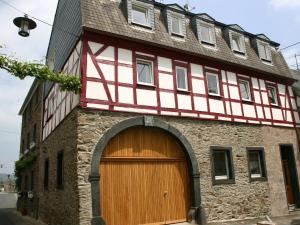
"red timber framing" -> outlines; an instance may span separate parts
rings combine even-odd
[[[220,63],[156,47],[151,47],[144,44],[87,32],[83,36],[82,69],[82,92],[80,98],[80,107],[105,110],[175,116],[212,120],[217,120],[268,125],[293,127],[300,122],[295,116],[298,107],[292,108],[294,97],[290,95],[289,90],[292,80],[273,76]],[[149,85],[139,84],[137,80],[137,59],[146,60],[152,62],[153,84]],[[213,73],[218,75],[219,79],[220,96],[209,95],[206,78],[206,73]],[[187,81],[188,91],[177,90],[176,65],[187,69]],[[247,101],[242,100],[238,80],[244,80],[249,81],[251,100]],[[270,105],[267,87],[270,83],[276,87],[278,98],[278,106]]]

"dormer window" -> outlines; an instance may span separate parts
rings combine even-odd
[[[176,4],[170,4],[165,7],[163,14],[165,18],[166,25],[169,34],[176,37],[183,38],[186,36],[186,28],[185,15],[186,11],[180,6]]]
[[[183,27],[183,22],[182,18],[179,17],[175,15],[171,15],[171,30],[172,34],[183,36],[182,25]]]
[[[232,34],[231,41],[232,46],[232,50],[239,53],[245,53],[244,44],[244,37],[242,35],[236,34]]]
[[[270,45],[268,43],[258,42],[258,48],[259,56],[262,60],[270,62],[272,61],[272,59]]]
[[[246,53],[245,37],[244,35],[245,31],[239,25],[235,24],[233,25],[228,25],[224,32],[224,35],[226,40],[229,45],[229,46],[233,52],[238,54],[241,55],[245,55]]]
[[[127,9],[128,23],[134,25],[139,26],[150,29],[154,30],[154,7],[153,3],[149,1],[150,2],[135,0],[127,0]]]
[[[149,16],[148,9],[146,8],[135,5],[132,5],[132,23],[145,26],[149,26]]]
[[[200,23],[200,38],[202,43],[211,44],[211,45],[215,45],[215,35],[214,26],[211,24],[205,23],[201,22],[203,23]]]

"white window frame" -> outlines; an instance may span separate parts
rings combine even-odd
[[[252,101],[251,91],[250,82],[248,80],[242,79],[238,79],[238,84],[239,86],[241,82],[242,83],[246,83],[247,85],[248,94],[249,98],[247,99],[248,98],[243,98],[242,95],[240,86],[239,87],[240,95],[242,100],[245,101]]]
[[[244,49],[245,44],[242,44],[243,41],[245,41],[244,38],[245,37],[241,34],[233,32],[231,32],[231,41],[232,45],[231,43],[232,50],[233,52],[245,54],[246,50],[247,49]],[[235,49],[233,47],[233,39],[237,39],[237,44],[239,45],[240,49],[241,50]]]
[[[138,58],[137,60],[136,58],[136,72],[137,84],[140,84],[150,86],[154,86],[154,72],[153,63],[152,61]],[[151,79],[151,83],[141,82],[139,81],[138,66],[139,63],[144,64],[149,64],[150,66],[151,72],[150,70]]]
[[[172,14],[170,15],[171,21],[171,33],[175,35],[183,36],[183,19],[179,16]],[[173,19],[175,19],[176,18],[178,20],[179,24],[179,33],[173,31]]]
[[[267,52],[267,48],[268,49],[271,51],[270,49],[270,45],[267,43],[263,43],[265,42],[258,41],[257,45],[260,59],[264,60],[268,62],[272,62],[272,59],[271,55],[270,56]],[[264,52],[265,56],[264,58],[261,54],[260,56],[260,47],[263,47],[264,48]],[[271,52],[269,53],[271,54]]]
[[[219,176],[215,176],[215,180],[217,181],[224,180],[229,180],[229,170],[228,159],[229,161],[227,151],[219,151],[222,152],[224,155],[225,153],[225,161],[226,171],[226,175]]]
[[[137,4],[132,4],[132,8],[131,11],[132,9],[131,15],[131,19],[133,24],[144,26],[150,26],[149,10],[147,7],[141,6]],[[134,21],[133,11],[138,11],[134,9],[142,10],[140,11],[144,10],[146,14],[146,24],[144,24]]]
[[[261,160],[261,156],[259,151],[253,151],[248,154],[255,153],[256,153],[258,157],[258,162],[260,174],[252,174],[251,171],[250,169],[250,174],[251,178],[262,178],[263,176],[262,164]],[[250,159],[249,162],[250,164]]]
[[[208,44],[215,46],[215,44],[216,44],[214,40],[216,39],[213,37],[215,34],[214,29],[215,29],[214,25],[202,22],[201,21],[199,25],[200,29],[199,34],[201,43]],[[203,40],[203,38],[201,34],[201,29],[204,27],[209,29],[210,40],[211,39],[210,41]]]
[[[207,87],[208,95],[217,96],[221,96],[220,85],[219,75],[214,73],[208,72],[206,74],[206,79]],[[209,87],[208,76],[215,76],[217,79],[216,78],[217,82],[217,89],[218,93],[210,93],[209,91]]]
[[[277,106],[279,105],[278,98],[277,88],[274,86],[268,85],[267,88],[267,92],[269,100],[270,105]],[[275,103],[271,103],[270,98],[271,97],[269,92],[269,88],[270,89],[274,90],[275,96]]]
[[[176,73],[176,82],[177,90],[184,91],[188,91],[188,79],[187,68],[185,67],[177,66],[175,67]],[[186,87],[185,89],[179,88],[178,83],[178,78],[177,69],[183,69],[181,70],[185,71],[185,87]]]

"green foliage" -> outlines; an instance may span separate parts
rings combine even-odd
[[[15,59],[2,54],[0,54],[0,68],[5,70],[12,75],[21,79],[21,80],[28,76],[35,77],[41,81],[48,81],[58,83],[62,91],[71,91],[77,93],[79,93],[81,86],[80,79],[74,76],[68,75],[61,73],[55,73],[46,66],[42,64],[36,63],[32,63],[22,62]]]
[[[16,184],[17,190],[20,190],[21,186],[21,182],[22,172],[28,168],[30,168],[33,164],[36,159],[36,155],[31,154],[26,157],[22,158],[15,162],[15,170]]]

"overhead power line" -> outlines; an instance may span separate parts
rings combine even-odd
[[[31,17],[31,18],[47,25],[64,32],[69,34],[78,38],[79,36],[69,31],[68,31],[56,26],[54,27],[54,25],[48,22],[42,20],[27,13],[21,10],[4,0],[0,0],[0,2],[1,2],[5,4],[11,8],[23,14],[25,14],[29,17]]]
[[[296,43],[290,45],[286,47],[279,49],[282,51],[297,45],[300,44],[300,42],[296,42]]]

